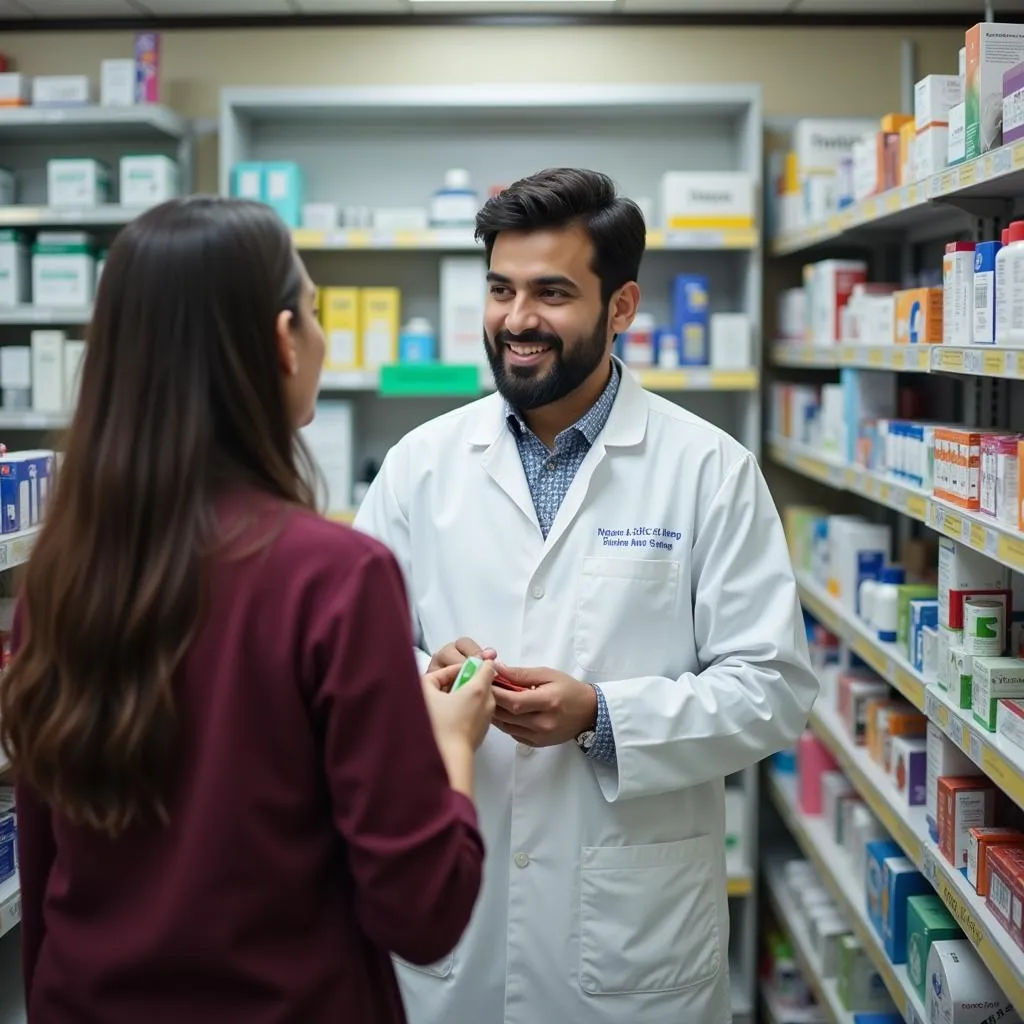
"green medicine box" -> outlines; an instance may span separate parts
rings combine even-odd
[[[907,902],[907,969],[909,977],[921,998],[925,998],[928,959],[931,946],[934,942],[963,938],[961,929],[938,896],[932,894],[910,897]]]

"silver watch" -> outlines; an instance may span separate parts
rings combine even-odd
[[[589,729],[582,732],[575,737],[577,745],[585,752],[589,752],[593,745],[596,739],[596,731],[593,729]]]

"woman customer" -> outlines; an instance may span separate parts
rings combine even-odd
[[[468,922],[480,884],[483,852],[472,799],[473,752],[487,729],[493,704],[490,666],[456,694],[445,692],[454,670],[419,679],[406,597],[396,562],[376,541],[315,515],[309,464],[296,431],[313,417],[325,343],[315,310],[315,290],[282,223],[262,204],[198,196],[161,205],[125,227],[110,250],[89,332],[78,400],[54,497],[27,572],[15,625],[15,658],[0,687],[0,731],[15,772],[22,892],[24,977],[30,1024],[316,1024],[398,1022],[405,1020],[388,953],[425,964],[449,952]]]

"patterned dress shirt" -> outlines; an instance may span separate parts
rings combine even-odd
[[[577,471],[608,419],[618,391],[621,371],[617,364],[613,364],[613,372],[606,387],[594,405],[574,424],[557,435],[554,446],[551,450],[532,432],[518,412],[506,402],[506,418],[510,429],[514,435],[542,534],[546,538]],[[594,742],[586,755],[608,763],[614,763],[616,756],[614,738],[606,700],[600,687],[594,685],[598,702]]]

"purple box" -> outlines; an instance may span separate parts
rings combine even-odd
[[[895,736],[890,739],[891,749],[890,769],[892,777],[900,794],[901,799],[911,806],[926,805],[927,783],[927,768],[926,739]]]
[[[138,104],[159,103],[160,34],[156,32],[137,32],[135,40],[135,99]]]
[[[1003,77],[1003,98],[1002,141],[1004,145],[1024,137],[1024,63],[1020,63],[1004,72]]]

